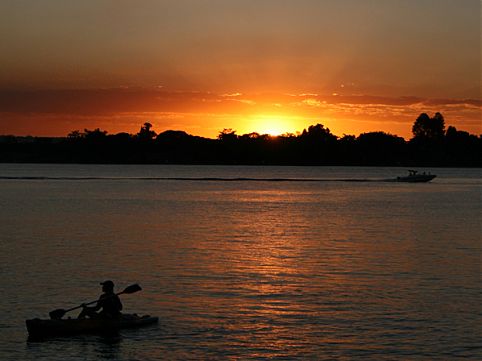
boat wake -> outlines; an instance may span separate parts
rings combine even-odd
[[[238,177],[233,178],[215,177],[88,177],[67,177],[61,176],[57,177],[51,176],[0,176],[0,180],[29,180],[78,181],[128,181],[132,180],[137,181],[179,181],[202,182],[392,182],[397,180],[395,179],[378,179],[356,178],[260,178]]]

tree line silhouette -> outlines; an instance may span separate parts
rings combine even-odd
[[[446,130],[444,116],[438,112],[432,117],[423,112],[415,121],[412,128],[412,138],[408,141],[401,137],[380,131],[361,134],[357,137],[350,135],[336,136],[321,124],[312,125],[298,134],[286,134],[276,137],[265,134],[251,133],[239,135],[233,129],[225,129],[219,133],[217,139],[213,139],[190,135],[183,131],[168,130],[157,135],[149,122],[144,123],[137,134],[120,133],[110,135],[107,131],[99,129],[72,132],[63,138],[55,138],[0,136],[0,162],[98,163],[173,164],[228,164],[273,165],[339,165],[382,166],[436,166],[481,167],[482,136],[473,135],[450,126]]]

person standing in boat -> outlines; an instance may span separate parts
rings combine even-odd
[[[80,319],[87,317],[92,318],[116,318],[121,315],[121,311],[123,307],[119,297],[114,292],[114,283],[110,280],[106,280],[108,281],[101,282],[103,294],[99,298],[96,305],[93,307],[88,307],[84,305],[82,310],[78,317]],[[101,310],[98,314],[98,310]]]

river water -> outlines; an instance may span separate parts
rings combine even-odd
[[[3,292],[0,301],[0,360],[233,360],[296,359],[319,360],[477,360],[482,358],[480,265],[481,247],[481,169],[423,169],[439,176],[429,184],[410,184],[378,181],[407,173],[400,168],[178,166],[64,165],[34,165],[0,164],[0,265]],[[117,336],[83,336],[37,342],[27,341],[25,318],[46,317],[52,309],[69,307],[98,298],[100,280],[114,279],[118,292],[131,283],[141,283],[143,292],[122,296],[125,311],[160,316],[160,324],[143,329],[123,331]],[[237,177],[251,180],[226,181]]]

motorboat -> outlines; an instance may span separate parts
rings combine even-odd
[[[398,176],[395,180],[398,182],[406,182],[415,183],[424,182],[428,182],[432,180],[437,176],[426,172],[420,173],[418,171],[414,170],[408,170],[409,174],[406,176]]]

